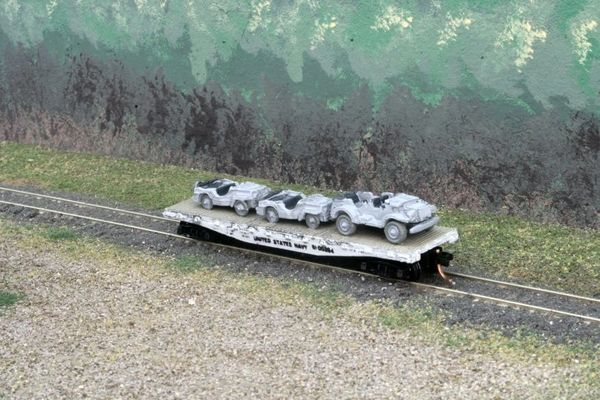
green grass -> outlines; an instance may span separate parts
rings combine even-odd
[[[441,327],[442,319],[442,315],[429,308],[425,308],[414,305],[409,302],[405,302],[401,305],[395,306],[390,306],[383,302],[383,306],[376,315],[379,322],[385,326],[394,329],[400,329],[404,326],[423,326],[432,322],[439,323]]]
[[[67,227],[49,227],[44,233],[45,237],[51,240],[56,241],[66,240],[67,241],[76,239],[77,235],[74,231]]]
[[[205,255],[201,257],[193,256],[182,256],[170,261],[169,266],[174,270],[185,273],[189,273],[197,271],[206,268],[216,265],[212,257],[208,255]]]
[[[313,305],[333,315],[352,304],[352,299],[346,295],[345,295],[335,286],[319,287],[313,284],[307,283],[297,283],[289,284],[283,283],[282,286],[293,296],[297,296],[308,300]]]
[[[596,295],[600,293],[600,232],[548,224],[541,224],[513,217],[446,209],[441,211],[443,225],[457,227],[461,236],[459,243],[448,247],[455,255],[455,264],[463,270],[491,275],[502,278],[512,278],[524,282],[587,295]],[[195,180],[211,178],[218,174],[180,167],[53,150],[7,142],[0,142],[0,183],[21,184],[30,184],[50,189],[70,191],[93,195],[151,209],[160,209],[191,196],[191,186]],[[246,177],[229,176],[239,180],[250,179],[275,187],[282,187],[280,183]],[[310,193],[319,190],[313,187],[289,185],[295,189]]]
[[[455,255],[457,264],[463,269],[532,283],[590,295],[600,295],[600,232],[596,230],[572,228],[558,225],[537,223],[510,216],[500,216],[453,210],[445,210],[442,217],[445,225],[458,227],[461,238],[457,244],[448,247]]]
[[[5,307],[10,306],[14,304],[21,299],[22,296],[16,293],[11,292],[3,291],[0,290],[0,307]]]
[[[239,180],[249,179],[248,177],[234,176],[205,171],[194,170],[171,165],[162,165],[145,162],[111,158],[97,155],[59,151],[8,142],[0,142],[0,182],[20,185],[30,184],[50,189],[76,192],[93,195],[151,209],[160,209],[191,196],[191,188],[195,181],[213,178],[217,175]],[[314,192],[316,188],[298,185],[285,185],[306,192]],[[281,187],[281,184],[261,179],[253,179],[254,181],[267,184],[274,188]]]

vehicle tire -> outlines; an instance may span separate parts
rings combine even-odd
[[[207,209],[212,209],[213,207],[213,203],[209,196],[205,194],[201,196],[200,201],[202,208]]]
[[[316,229],[319,227],[320,223],[318,216],[311,214],[306,214],[305,217],[305,222],[309,229]]]
[[[279,216],[276,210],[272,207],[268,207],[265,211],[265,218],[266,218],[268,222],[273,223],[273,224],[278,222],[279,220]]]
[[[240,216],[247,216],[249,212],[249,208],[247,204],[244,202],[239,200],[234,203],[233,207],[236,213]]]
[[[407,229],[405,225],[399,222],[395,221],[390,221],[385,224],[384,231],[386,237],[389,242],[396,244],[403,242],[406,238],[408,233]]]
[[[357,228],[356,224],[353,223],[350,217],[346,214],[340,214],[336,220],[336,226],[340,234],[347,236],[351,235],[355,233]]]

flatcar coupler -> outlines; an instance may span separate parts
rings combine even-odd
[[[443,251],[441,247],[438,247],[434,249],[436,256],[435,260],[435,264],[440,265],[444,267],[449,267],[450,263],[454,258],[453,254],[445,251]]]

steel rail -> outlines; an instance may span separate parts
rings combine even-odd
[[[142,231],[166,236],[193,242],[198,244],[200,240],[183,235],[142,227],[135,225],[128,224],[92,217],[72,213],[19,203],[0,200],[0,204],[5,204],[38,210],[38,211],[52,213],[90,221],[108,224],[126,228],[134,229]],[[350,269],[323,264],[265,252],[233,246],[225,244],[205,241],[201,243],[211,246],[228,249],[277,258],[303,265],[308,265],[335,270],[346,273],[350,273],[381,278],[380,276],[366,272],[350,270]],[[172,222],[177,222],[171,219],[166,219]]]
[[[75,214],[63,211],[49,209],[42,207],[35,206],[19,203],[0,200],[0,204],[5,204],[23,207],[26,208],[34,209],[39,211],[53,213],[91,221],[109,224],[128,228],[137,229],[143,231],[174,237],[182,238],[190,240],[195,240],[181,235],[166,232],[138,226],[134,225],[126,224],[114,221],[105,220],[103,219]],[[172,220],[169,221],[173,222]]]
[[[536,287],[515,283],[503,281],[498,280],[489,278],[481,277],[460,273],[454,272],[450,272],[446,271],[446,275],[453,276],[468,279],[481,281],[495,284],[503,286],[514,287],[529,290],[535,292],[541,292],[564,297],[568,298],[572,298],[585,301],[592,302],[600,303],[600,299],[572,294],[565,292],[558,291]]]
[[[426,288],[449,293],[456,294],[468,297],[486,300],[501,304],[509,305],[576,318],[588,321],[600,323],[600,318],[593,317],[524,303],[453,289],[424,283],[407,281],[401,281],[416,287]],[[196,242],[198,240],[181,235],[128,224],[70,213],[63,211],[55,210],[19,203],[0,200],[0,204],[4,204],[33,209],[43,212],[47,212],[97,222],[133,229]],[[382,278],[374,274],[367,273],[316,263],[268,253],[215,243],[207,242],[203,242],[211,245],[226,248],[234,249],[238,251],[245,251],[256,254],[265,255],[277,258],[289,260],[297,263],[313,265],[321,268],[325,268],[374,277]],[[393,283],[401,280],[392,279]]]
[[[413,285],[419,287],[433,288],[440,291],[456,294],[464,296],[496,302],[497,303],[510,305],[520,307],[562,315],[600,323],[600,318],[583,315],[560,310],[549,308],[513,301],[490,296],[448,288],[417,282],[409,282]]]
[[[4,187],[0,186],[0,190],[27,195],[40,198],[45,198],[60,202],[63,202],[75,204],[86,207],[104,209],[119,213],[128,214],[145,217],[172,222],[174,220],[161,216],[153,215],[151,214],[133,211],[112,207],[79,201],[69,199],[55,196],[51,196],[42,194],[9,188]]]

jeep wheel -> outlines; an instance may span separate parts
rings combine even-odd
[[[340,234],[348,236],[354,234],[356,230],[356,224],[353,223],[350,217],[346,214],[342,214],[337,217],[336,222],[336,226]]]
[[[318,217],[312,214],[306,214],[305,218],[305,222],[307,226],[311,229],[316,229],[319,227],[320,223],[320,221]]]
[[[384,228],[384,232],[386,237],[389,242],[396,244],[403,242],[407,236],[407,229],[405,225],[396,221],[389,221]]]
[[[265,212],[265,216],[269,223],[276,223],[279,221],[279,217],[277,211],[272,207],[268,207]]]
[[[248,205],[244,202],[239,200],[235,202],[233,206],[235,211],[238,215],[243,217],[248,215],[249,211]]]
[[[200,202],[201,206],[205,209],[212,209],[213,207],[213,203],[209,196],[207,195],[202,195],[201,199],[200,197]]]

